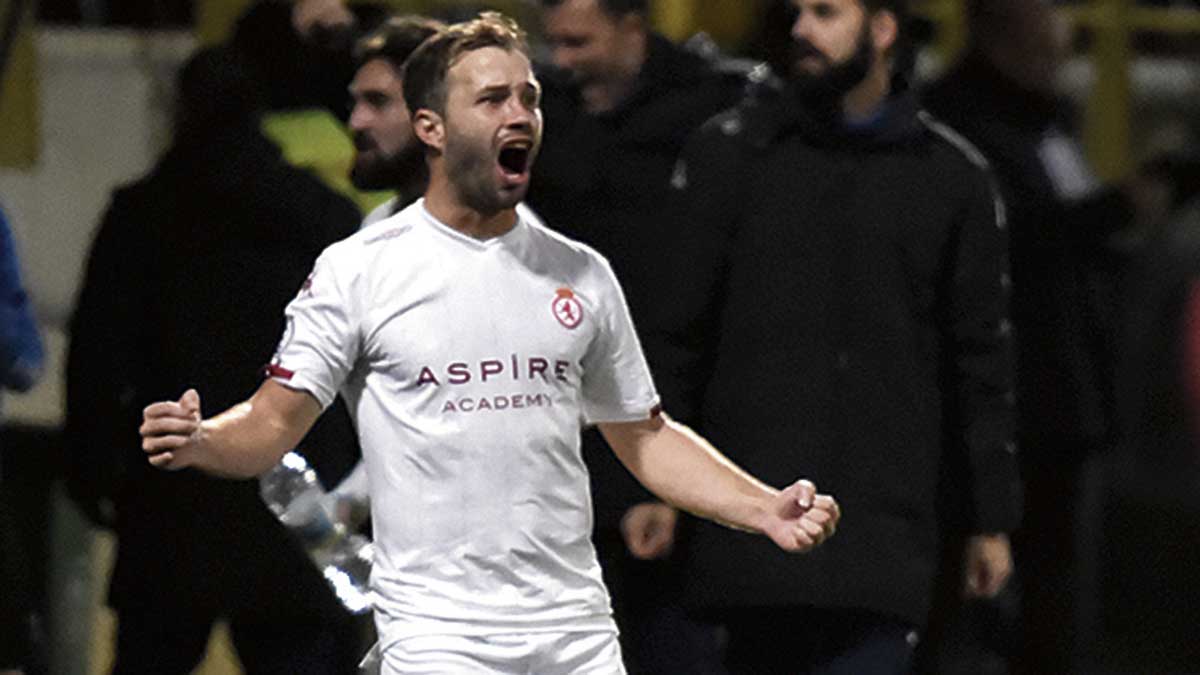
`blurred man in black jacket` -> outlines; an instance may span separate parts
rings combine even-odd
[[[1075,129],[1074,106],[1057,92],[1057,76],[1069,49],[1069,31],[1047,0],[974,0],[966,3],[969,37],[964,57],[946,75],[928,87],[922,97],[931,112],[964,135],[983,152],[993,166],[1009,213],[1017,378],[1017,417],[1022,479],[1028,511],[1014,542],[1021,603],[1022,649],[1017,668],[1029,673],[1062,673],[1075,668],[1077,633],[1064,628],[1077,622],[1079,610],[1076,541],[1079,519],[1081,481],[1087,464],[1109,447],[1114,437],[1113,366],[1117,348],[1113,326],[1118,302],[1118,283],[1127,260],[1114,234],[1156,218],[1148,204],[1154,180],[1148,175],[1120,184],[1105,184],[1092,172]]]
[[[96,522],[114,528],[119,545],[108,598],[118,617],[116,673],[185,674],[202,660],[214,621],[228,619],[238,654],[248,673],[354,673],[360,643],[352,622],[302,548],[261,501],[257,481],[220,480],[193,471],[169,475],[147,466],[129,429],[136,427],[143,407],[154,400],[175,396],[193,381],[204,385],[214,406],[227,405],[257,382],[283,330],[280,311],[301,287],[315,257],[327,245],[352,233],[358,224],[358,209],[308,174],[291,167],[258,129],[260,86],[233,53],[219,49],[198,53],[181,72],[179,112],[173,144],[149,176],[116,192],[95,239],[71,328],[68,373],[67,441],[72,494]],[[357,459],[357,445],[344,409],[306,439],[302,448],[329,486]]]
[[[528,201],[551,227],[591,245],[609,259],[623,285],[634,319],[653,313],[664,298],[655,293],[661,272],[651,248],[651,232],[659,226],[673,167],[687,137],[709,117],[737,102],[747,83],[747,68],[716,55],[678,46],[650,29],[646,0],[543,0],[543,22],[554,68],[541,74],[546,138]],[[595,430],[584,434],[584,454],[592,480],[596,516],[595,541],[622,631],[623,647],[630,673],[702,673],[716,663],[713,631],[686,618],[677,602],[679,573],[663,534],[674,529],[675,511],[653,501],[618,462]],[[635,530],[647,536],[632,538],[622,535],[623,523],[627,534]]]
[[[1153,232],[1130,266],[1118,323],[1121,349],[1116,372],[1116,401],[1122,433],[1114,452],[1089,466],[1084,479],[1085,508],[1080,511],[1081,528],[1080,622],[1071,627],[1081,633],[1074,672],[1194,672],[1200,656],[1194,628],[1200,620],[1200,554],[1192,543],[1200,534],[1200,201],[1179,204],[1185,190],[1178,190],[1171,200],[1178,211]],[[1191,174],[1190,186],[1199,186],[1195,158],[1175,168]]]
[[[792,0],[792,48],[782,88],[763,88],[732,111],[713,120],[691,141],[675,174],[678,204],[668,281],[656,291],[669,300],[649,319],[648,352],[666,404],[729,448],[732,458],[755,471],[777,477],[803,468],[835,486],[846,511],[838,539],[804,560],[779,556],[740,535],[697,524],[687,549],[686,597],[719,617],[730,631],[726,663],[735,673],[907,673],[932,599],[942,522],[961,532],[962,592],[992,596],[1005,584],[1011,564],[1007,535],[1018,523],[1019,501],[1012,429],[1012,384],[1004,214],[984,162],[975,148],[922,113],[906,84],[905,3],[895,0]],[[939,484],[952,478],[962,499],[953,505],[938,499]]]

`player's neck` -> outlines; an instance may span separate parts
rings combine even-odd
[[[477,240],[484,241],[504,235],[514,227],[517,219],[515,208],[508,208],[492,213],[484,213],[464,204],[443,181],[433,180],[426,191],[424,206],[433,217],[443,224],[460,233]]]
[[[396,186],[396,196],[403,205],[411,204],[426,191],[428,181],[425,172],[412,172],[402,184]]]

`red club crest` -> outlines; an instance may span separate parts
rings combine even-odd
[[[570,289],[566,288],[559,288],[552,303],[552,313],[559,323],[568,329],[575,329],[583,320],[583,307]]]

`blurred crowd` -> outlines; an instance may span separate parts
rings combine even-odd
[[[913,22],[904,0],[782,0],[764,4],[761,33],[745,55],[726,55],[702,34],[679,45],[652,30],[645,0],[541,0],[537,5],[544,139],[527,204],[549,226],[603,253],[619,278],[668,414],[696,429],[752,474],[779,485],[802,473],[836,496],[845,512],[837,536],[808,556],[788,556],[744,534],[697,520],[651,497],[592,430],[582,443],[592,482],[595,544],[631,674],[1200,672],[1200,650],[1191,639],[1200,606],[1200,489],[1200,156],[1193,147],[1169,147],[1116,181],[1098,179],[1082,146],[1078,113],[1057,86],[1074,39],[1046,0],[967,0],[966,48],[932,80],[917,79]],[[187,673],[200,664],[214,623],[226,620],[246,673],[354,673],[373,627],[341,606],[301,546],[261,501],[257,482],[152,470],[136,441],[143,407],[197,386],[215,411],[237,403],[254,387],[287,325],[282,316],[322,249],[420,199],[427,177],[403,95],[405,59],[425,38],[488,4],[435,17],[390,16],[387,6],[326,0],[259,0],[243,15],[226,43],[197,51],[179,72],[173,141],[148,175],[115,191],[95,235],[69,332],[64,477],[71,497],[94,526],[115,532],[118,548],[107,600],[118,616],[113,673]],[[340,121],[356,148],[350,183],[387,199],[367,210],[312,172],[292,165],[263,127],[264,115],[299,109],[323,109]],[[37,634],[29,568],[11,508],[0,492],[0,674],[44,672],[46,644]],[[42,353],[0,215],[0,387],[23,390],[38,376]],[[335,407],[301,444],[329,490],[352,474],[360,455],[345,407]],[[191,15],[189,4],[42,2],[49,20],[167,25]]]

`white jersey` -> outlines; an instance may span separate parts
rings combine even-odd
[[[396,210],[399,200],[399,196],[393,196],[370,211],[362,221],[360,228],[365,228],[392,216],[396,214]]]
[[[309,392],[327,407],[341,390],[355,418],[367,467],[376,547],[372,583],[383,644],[419,634],[490,634],[515,632],[613,629],[609,604],[591,542],[592,507],[578,436],[583,423],[646,420],[659,401],[619,287],[606,261],[592,250],[545,228],[522,206],[515,228],[500,237],[479,242],[433,219],[421,201],[325,250],[300,294],[287,308],[287,330],[272,368],[273,377],[287,386]]]

